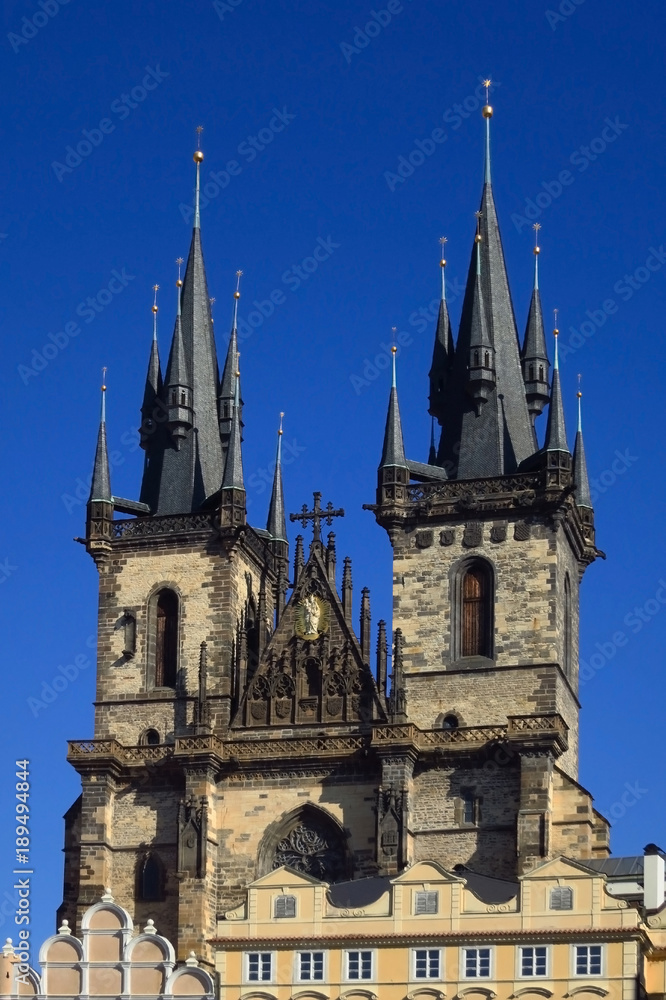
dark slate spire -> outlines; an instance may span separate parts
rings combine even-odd
[[[152,443],[156,427],[156,408],[163,389],[163,384],[157,338],[157,315],[158,311],[157,298],[158,285],[153,285],[154,301],[152,308],[153,318],[153,335],[144,392],[144,396],[141,409],[142,421],[140,430],[141,442],[141,447],[145,449]]]
[[[101,406],[100,421],[97,440],[89,503],[101,502],[112,503],[106,429],[105,397],[106,385],[103,383],[101,393]]]
[[[396,382],[396,356],[397,348],[392,346],[392,384],[390,394],[380,468],[393,467],[407,468],[405,456]]]
[[[483,291],[481,280],[481,247],[482,237],[480,232],[481,212],[477,214],[476,255],[476,276],[472,294],[467,389],[475,402],[477,415],[481,413],[483,406],[488,400],[496,385],[495,360],[495,353],[486,318]],[[498,453],[496,464],[499,470],[501,458]]]
[[[539,288],[538,260],[541,249],[536,242],[540,225],[535,222],[534,271],[534,282],[521,358],[522,368],[528,409],[533,421],[540,415],[549,399],[548,378],[549,368]]]
[[[240,376],[237,371],[236,380],[236,395],[234,409],[232,417],[231,433],[229,441],[222,482],[222,491],[229,490],[235,490],[244,491],[241,442],[239,412],[239,382]]]
[[[438,456],[438,464],[455,470],[454,477],[461,479],[512,473],[536,450],[533,430],[528,411],[521,368],[518,338],[492,189],[490,170],[489,122],[493,110],[487,104],[482,111],[486,120],[485,179],[480,209],[481,220],[479,229],[483,310],[487,331],[494,349],[494,385],[479,412],[467,389],[475,307],[477,316],[480,312],[477,291],[477,244],[471,258],[455,355],[441,416],[442,435]]]
[[[591,495],[583,440],[581,412],[581,402],[582,394],[580,388],[577,394],[578,400],[578,424],[573,457],[573,468],[574,474],[575,496],[577,506],[592,509]]]
[[[431,428],[430,443],[428,459],[428,464],[432,465],[436,465],[437,457],[437,451],[435,441],[435,418],[431,416]]]
[[[443,398],[454,355],[454,343],[446,299],[445,269],[447,263],[443,255],[446,236],[439,239],[442,246],[442,255],[440,260],[441,280],[441,294],[431,368],[429,374],[430,385],[429,408],[429,413],[434,416],[439,416],[442,410]]]
[[[240,279],[243,271],[237,270],[236,275],[237,283],[234,295],[234,302],[231,332],[218,395],[219,419],[219,429],[224,452],[226,452],[231,431],[231,420],[235,404],[235,400],[238,365],[238,346],[237,323],[238,305],[240,297]],[[242,395],[239,387],[240,414],[240,423],[242,431]]]
[[[544,447],[547,452],[554,451],[558,452],[569,453],[567,442],[559,373],[558,342],[559,331],[556,327],[554,331],[555,341],[555,347],[553,373],[545,443]]]
[[[192,383],[183,340],[181,309],[181,291],[182,281],[179,274],[177,282],[177,315],[169,358],[165,377],[164,388],[167,411],[167,424],[177,451],[179,451],[182,443],[189,435],[193,425],[192,390]],[[183,258],[179,258],[179,269]]]
[[[278,434],[276,460],[272,491],[268,516],[267,529],[272,539],[287,540],[285,511],[283,491],[282,472],[282,459],[281,455],[283,430],[282,423],[284,413],[280,413],[280,423]]]
[[[201,244],[199,204],[199,174],[203,154],[198,149],[194,158],[197,165],[197,189],[194,226],[182,289],[182,314],[179,331],[177,322],[171,351],[183,372],[187,373],[191,395],[188,404],[191,414],[192,425],[185,435],[164,434],[144,476],[143,496],[147,478],[156,482],[149,492],[154,495],[153,512],[160,514],[185,513],[200,509],[205,500],[218,491],[223,472],[222,446],[219,431],[217,402],[218,386],[218,371],[205,269]],[[166,407],[170,405],[164,389],[163,400]]]

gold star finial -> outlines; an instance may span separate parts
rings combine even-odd
[[[480,229],[481,219],[483,214],[480,210],[475,213],[475,217],[477,221],[477,229],[475,237],[475,243],[480,243],[482,240]]]
[[[240,280],[243,274],[243,271],[239,269],[236,272],[237,283],[235,292],[234,293],[234,299],[240,299]]]
[[[204,155],[200,148],[201,144],[201,134],[205,128],[201,125],[196,127],[197,139],[197,148],[194,154],[193,158],[196,163],[199,164],[203,161]]]
[[[482,110],[483,118],[490,119],[493,115],[493,110],[489,103],[489,90],[492,84],[492,82],[490,78],[482,80],[482,84],[486,91],[486,103]]]
[[[578,373],[577,377],[578,385],[577,398],[581,400],[582,394],[581,387],[582,375],[581,373]]]
[[[107,367],[105,366],[103,367],[102,368],[102,387],[101,385],[102,392],[105,392],[107,387],[106,386],[106,379]]]
[[[537,255],[541,252],[538,243],[538,233],[541,228],[541,224],[537,222],[538,223],[534,223],[532,227],[535,233],[535,244],[533,250],[533,254]]]
[[[446,261],[444,258],[444,247],[448,241],[447,237],[443,236],[439,239],[439,243],[441,247],[440,262],[440,267],[444,268],[446,265]]]
[[[284,412],[280,412],[279,416],[280,418],[280,422],[279,426],[278,435],[281,436],[283,435],[283,422]]]
[[[158,313],[157,298],[157,292],[160,286],[156,284],[152,286],[154,293],[154,302],[152,308],[152,313]]]
[[[184,258],[180,257],[175,260],[178,267],[178,276],[176,284],[180,288],[183,283],[181,279],[181,267],[184,262]]]
[[[553,311],[554,315],[554,330],[553,332],[556,337],[559,335],[558,322],[558,317],[559,309],[555,308]]]
[[[391,327],[392,333],[392,343],[391,352],[394,356],[397,352],[396,339],[397,331],[397,327]]]

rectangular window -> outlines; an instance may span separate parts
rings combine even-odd
[[[441,954],[439,949],[418,949],[414,951],[414,977],[417,979],[440,979]]]
[[[529,946],[520,948],[520,975],[524,977],[547,976],[547,948],[544,946],[535,947]]]
[[[373,965],[373,954],[371,950],[365,951],[351,951],[347,952],[347,980],[368,980],[372,979]]]
[[[277,918],[292,918],[296,916],[296,896],[283,894],[275,898],[274,915]]]
[[[426,914],[436,914],[438,911],[438,891],[415,891],[414,910],[415,915]]]
[[[298,976],[301,981],[322,981],[324,977],[324,953],[319,950],[314,952],[301,952],[298,956]]]
[[[575,947],[575,975],[601,975],[602,971],[602,945],[579,945]]]
[[[465,948],[463,951],[463,974],[465,978],[490,978],[491,948]]]
[[[247,967],[247,982],[270,982],[272,979],[272,952],[259,952],[257,953],[248,953],[246,957]]]

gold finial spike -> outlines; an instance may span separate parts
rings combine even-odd
[[[558,317],[559,309],[555,308],[553,311],[554,315],[554,330],[553,332],[556,337],[559,335],[559,330],[557,325],[558,323]]]
[[[237,329],[237,317],[239,300],[241,296],[240,289],[240,281],[243,274],[243,270],[236,270],[236,280],[237,278],[236,288],[233,295],[234,299],[233,317],[232,328]]]
[[[198,164],[202,162],[204,158],[204,154],[201,150],[201,134],[204,130],[203,126],[199,125],[196,129],[197,137],[197,148],[193,156],[194,161]]]
[[[101,388],[102,392],[105,392],[107,387],[106,386],[106,379],[107,367],[105,366],[103,367],[102,368],[102,384]]]
[[[279,417],[280,417],[280,421],[279,426],[278,435],[281,436],[283,435],[283,424],[284,412],[280,412]]]
[[[392,327],[392,344],[391,348],[392,362],[392,388],[396,388],[397,383],[396,378],[396,360],[397,350],[396,341],[397,327]]]
[[[491,79],[487,79],[483,80],[483,85],[486,91],[486,103],[482,110],[483,118],[490,119],[493,115],[493,109],[489,103],[489,91],[492,84]]]
[[[582,376],[580,373],[577,375],[578,385],[577,397],[578,405],[578,426],[577,428],[578,432],[582,432],[582,410],[581,401],[582,397],[581,384]]]
[[[107,386],[106,385],[106,378],[107,368],[105,365],[102,369],[101,401],[101,414],[100,419],[102,423],[105,423],[106,412],[105,395]]]
[[[445,246],[448,241],[446,237],[444,235],[438,240],[441,247],[440,257],[441,281],[441,298],[444,302],[446,298],[445,274],[446,260],[444,257],[444,250]]]
[[[183,283],[181,277],[181,267],[184,262],[184,258],[180,257],[175,261],[178,266],[178,276],[176,284],[178,288],[182,287]]]
[[[482,240],[480,229],[482,214],[483,214],[480,210],[475,213],[475,217],[477,221],[477,228],[475,238],[475,243],[480,243]]]
[[[152,308],[153,318],[153,340],[157,342],[157,315],[158,311],[157,300],[157,293],[159,289],[159,285],[155,284],[153,287],[154,295],[154,300]]]
[[[535,245],[533,251],[534,254],[537,255],[540,253],[540,248],[538,245],[538,233],[541,228],[541,224],[537,222],[538,223],[534,223],[532,227],[535,233]]]

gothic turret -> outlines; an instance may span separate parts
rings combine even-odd
[[[192,403],[193,388],[183,340],[181,309],[181,293],[182,281],[179,274],[177,282],[177,316],[164,384],[167,419],[167,425],[177,452],[192,429],[194,416]]]
[[[240,372],[236,372],[236,394],[231,426],[231,430],[226,457],[221,489],[220,512],[220,522],[223,527],[237,526],[246,523],[246,494],[244,485],[240,425],[239,390]]]
[[[395,468],[402,468],[407,469],[397,391],[396,372],[396,355],[397,349],[394,345],[392,349],[392,380],[382,453],[380,464],[380,469]]]
[[[287,536],[282,474],[282,440],[283,432],[282,421],[285,413],[280,413],[280,417],[273,484],[269,508],[267,524],[267,530],[270,536],[270,546],[276,559],[277,572],[276,595],[276,621],[280,620],[286,601],[286,593],[288,586],[288,574],[289,552]]]
[[[218,492],[223,472],[223,458],[218,417],[218,370],[205,268],[201,244],[199,200],[199,177],[203,154],[198,149],[195,155],[197,177],[194,228],[180,296],[181,318],[176,322],[166,382],[173,382],[168,393],[166,384],[159,398],[168,415],[169,433],[155,434],[155,442],[149,442],[141,494],[155,514],[186,513],[199,510],[207,498]],[[177,380],[187,380],[184,388]],[[179,390],[177,397],[172,394],[175,387]]]
[[[87,508],[87,519],[86,532],[89,550],[107,548],[111,538],[114,507],[111,490],[106,428],[105,383],[101,391],[101,410],[90,493]]]
[[[231,432],[232,415],[235,407],[236,386],[239,363],[237,326],[238,308],[240,297],[240,279],[243,273],[239,269],[236,273],[237,283],[234,298],[232,325],[227,352],[218,394],[219,428],[223,450],[225,454],[227,449]],[[239,386],[240,425],[242,430],[242,397]]]
[[[447,241],[445,236],[439,240],[442,247],[442,255],[440,260],[441,280],[441,294],[431,368],[429,374],[430,385],[429,406],[429,413],[434,417],[438,417],[442,413],[443,399],[454,355],[454,343],[446,299],[446,295],[444,246]]]
[[[521,367],[518,339],[492,188],[490,156],[490,121],[493,111],[487,104],[483,110],[486,126],[484,183],[476,234],[463,303],[459,334],[441,411],[436,417],[443,428],[436,463],[446,469],[449,478],[466,479],[512,473],[537,450],[527,405]]]
[[[528,408],[533,422],[542,412],[549,399],[548,382],[549,363],[547,354],[539,287],[538,263],[540,248],[535,241],[534,252],[534,282],[521,358],[523,377]],[[537,234],[540,227],[537,222],[534,227]]]
[[[160,287],[156,284],[153,288],[154,294],[154,302],[152,307],[153,319],[153,335],[146,378],[143,401],[141,409],[142,420],[140,430],[140,445],[146,451],[153,440],[159,423],[157,411],[163,388],[163,384],[157,337],[157,316],[158,312],[157,299],[157,292]]]
[[[554,330],[555,345],[553,371],[547,424],[544,448],[546,454],[547,474],[548,486],[568,486],[571,480],[572,458],[568,447],[567,440],[560,382],[558,350],[558,340],[559,332],[556,326]]]
[[[591,494],[588,475],[582,429],[581,401],[582,395],[579,389],[577,394],[578,404],[578,423],[573,456],[573,462],[575,493],[576,505],[580,508],[586,508],[592,510]]]

